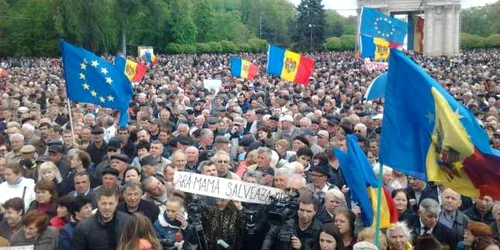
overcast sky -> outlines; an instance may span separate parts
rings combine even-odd
[[[338,11],[341,15],[347,16],[352,15],[356,15],[356,13],[355,9],[357,8],[356,1],[357,0],[323,0],[323,4],[324,4],[326,9],[334,9]],[[462,8],[466,8],[476,6],[483,6],[486,4],[493,3],[497,1],[495,0],[461,0]],[[296,5],[298,5],[299,4],[301,0],[289,0]]]

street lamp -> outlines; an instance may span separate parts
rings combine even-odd
[[[313,51],[313,29],[314,25],[313,24],[309,24],[310,30],[310,50],[312,54]]]

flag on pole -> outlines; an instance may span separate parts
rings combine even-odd
[[[500,200],[500,156],[500,151],[490,147],[488,136],[478,123],[474,115],[445,91],[438,83],[419,66],[402,52],[393,49],[390,56],[387,80],[379,158],[380,162],[409,175],[425,181],[431,181],[449,188],[469,197],[480,197],[488,194],[496,200]]]
[[[128,121],[128,108],[133,92],[132,86],[124,73],[116,68],[111,63],[80,47],[75,46],[62,40],[61,39],[60,46],[65,78],[67,95],[69,99],[76,102],[91,103],[104,107],[116,109],[120,111],[120,126],[126,126]]]
[[[258,67],[255,65],[246,60],[236,57],[232,56],[230,62],[231,70],[231,74],[235,77],[239,77],[251,80],[253,80],[255,76],[258,72]]]
[[[376,61],[382,60],[386,60],[389,56],[391,45],[392,44],[382,38],[372,37],[361,34],[360,45],[361,52],[360,53],[362,58],[372,58]]]
[[[354,135],[347,135],[347,152],[344,152],[337,148],[334,149],[339,162],[347,184],[351,192],[354,201],[357,202],[361,209],[361,216],[365,226],[374,226],[374,216],[377,205],[377,193],[376,191],[379,185],[374,171],[365,154],[359,146],[358,143],[358,138]],[[388,228],[393,223],[397,222],[398,218],[398,213],[394,203],[388,191],[383,187],[383,193],[381,199],[381,220],[380,228]]]
[[[378,38],[382,38],[389,42],[394,42],[399,44],[403,44],[407,31],[407,23],[398,19],[394,18],[374,9],[366,7],[363,7],[361,12],[360,33],[366,36]]]
[[[273,45],[268,45],[268,52],[267,73],[280,77],[291,82],[307,85],[309,82],[309,78],[313,72],[315,64],[313,59],[299,54]]]
[[[120,71],[124,73],[131,82],[141,82],[145,74],[147,69],[145,65],[124,58],[124,57],[120,56],[116,56],[115,59],[115,67]]]

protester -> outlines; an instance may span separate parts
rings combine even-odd
[[[140,214],[134,214],[128,222],[126,223],[120,238],[118,244],[117,250],[127,250],[132,249],[141,250],[158,249],[162,249],[162,246],[158,240],[154,231],[150,220]]]
[[[36,210],[27,212],[23,219],[23,227],[18,231],[12,235],[11,242],[11,246],[25,246],[34,245],[35,249],[46,250],[52,250],[57,248],[58,244],[58,232],[55,228],[48,226],[49,222],[49,216],[43,212]]]

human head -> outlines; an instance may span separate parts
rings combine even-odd
[[[420,202],[418,213],[419,216],[422,221],[424,227],[433,228],[435,227],[438,222],[438,217],[440,212],[440,208],[439,203],[435,200],[430,198],[426,198]]]
[[[184,171],[187,163],[187,158],[186,153],[182,150],[177,150],[172,154],[171,159],[173,167],[177,169],[179,171]]]
[[[307,147],[302,147],[297,150],[296,158],[298,162],[299,162],[305,167],[309,166],[311,160],[314,154],[313,153],[311,149]]]
[[[116,211],[119,196],[115,190],[116,189],[110,188],[106,188],[99,192],[97,202],[98,212],[99,214],[102,218],[104,222],[108,222],[112,220]]]
[[[141,249],[139,241],[142,239],[147,240],[151,245],[151,249],[163,249],[157,238],[152,224],[150,220],[142,214],[134,213],[129,220],[125,225],[120,237],[117,250]]]
[[[39,204],[42,204],[47,203],[56,200],[57,198],[57,194],[56,187],[53,181],[47,180],[41,180],[35,185],[36,199]]]
[[[357,241],[360,242],[364,241],[365,242],[369,242],[375,244],[375,241],[376,231],[374,228],[370,227],[365,227],[359,232],[357,237]],[[382,250],[386,250],[387,248],[387,239],[385,235],[381,232],[380,231],[379,238],[379,249]]]
[[[164,184],[155,177],[153,176],[148,176],[150,177],[146,177],[143,181],[144,191],[149,193],[150,195],[154,197],[158,197],[164,195],[166,192],[166,188]]]
[[[446,212],[453,213],[457,211],[461,205],[462,204],[461,195],[453,190],[449,188],[446,188],[442,193],[442,206],[444,211]]]
[[[322,225],[318,236],[317,243],[320,246],[315,248],[316,249],[327,250],[343,250],[344,248],[343,239],[342,241],[342,236],[336,226],[332,223],[329,223]]]
[[[330,214],[334,214],[340,209],[347,209],[347,205],[346,201],[345,196],[340,190],[336,189],[329,189],[325,194],[324,199],[325,197],[324,205],[326,209]]]
[[[66,196],[60,197],[57,201],[57,217],[58,217],[64,220],[70,215],[71,209],[71,203],[75,198],[75,197],[68,195],[64,195]]]
[[[418,238],[414,250],[442,250],[444,249],[440,242],[431,234],[424,234]]]
[[[228,153],[224,151],[220,150],[216,152],[212,159],[216,164],[217,172],[219,177],[225,176],[228,174],[230,166],[230,157]]]
[[[127,168],[124,173],[124,179],[125,183],[129,182],[134,181],[140,182],[141,174],[141,172],[138,168],[131,166]]]
[[[494,204],[494,201],[492,197],[490,196],[486,196],[486,195],[484,196],[479,198],[475,200],[475,206],[479,213],[481,214],[485,214],[489,212],[492,208]]]
[[[411,235],[410,230],[406,224],[405,222],[398,222],[392,226],[388,228],[386,233],[389,244],[390,249],[399,250],[403,250],[407,249],[405,247],[407,242],[411,242]]]
[[[355,214],[351,211],[347,209],[342,209],[337,211],[337,212],[334,216],[333,221],[335,225],[339,230],[339,232],[343,235],[350,235],[354,238],[354,230]]]
[[[24,214],[24,202],[21,198],[17,197],[8,200],[3,204],[4,212],[4,217],[6,221],[9,226],[14,227],[20,222]]]
[[[165,212],[167,216],[170,220],[175,221],[176,219],[177,214],[180,213],[183,206],[183,200],[180,198],[176,196],[170,196],[166,203],[166,208]]]
[[[306,224],[311,223],[315,216],[317,211],[317,209],[319,202],[317,198],[309,191],[306,191],[302,192],[299,198],[299,202],[298,217],[300,223]]]
[[[187,158],[187,162],[191,164],[197,163],[199,155],[199,151],[196,147],[192,146],[190,146],[186,148],[185,151]]]
[[[15,152],[18,152],[24,145],[24,136],[20,133],[15,133],[11,135],[10,134],[9,140],[11,145],[11,149]]]
[[[43,180],[47,180],[52,181],[55,179],[57,183],[63,182],[62,181],[62,177],[59,170],[55,164],[50,161],[48,161],[41,164],[38,169],[38,181]]]
[[[284,190],[288,187],[288,179],[290,178],[291,174],[291,173],[290,169],[286,168],[280,168],[275,171],[274,180],[274,187]]]
[[[71,208],[70,210],[73,217],[76,221],[80,221],[91,216],[92,212],[92,206],[90,198],[89,198],[85,196],[79,195],[71,202]]]
[[[495,220],[498,226],[499,224],[500,226],[500,202],[496,202],[492,209],[492,213]]]
[[[264,168],[271,167],[272,153],[270,149],[266,147],[262,147],[258,149],[257,164],[259,168]]]
[[[210,160],[206,160],[206,161],[201,162],[199,166],[199,170],[201,174],[210,176],[214,176],[216,177],[218,173],[217,172],[216,164],[214,161]]]
[[[4,177],[8,184],[12,185],[16,183],[23,174],[23,169],[19,163],[9,163],[6,167],[4,174]]]
[[[392,193],[392,197],[396,206],[396,208],[400,214],[406,211],[411,205],[409,201],[409,196],[406,190],[404,189],[394,189]]]
[[[28,212],[27,212],[23,219],[23,223],[24,235],[26,239],[33,239],[44,232],[47,228],[49,224],[49,218],[47,214],[38,210],[32,210]]]
[[[86,193],[90,188],[91,187],[90,178],[89,174],[86,172],[79,172],[75,174],[74,179],[74,185],[75,191],[78,195],[82,195]]]
[[[464,238],[464,244],[467,246],[472,246],[475,240],[479,237],[490,237],[494,236],[490,228],[487,224],[480,222],[476,222],[472,221],[468,223],[467,227],[463,236]]]
[[[412,177],[408,177],[408,183],[411,188],[416,192],[420,192],[426,187],[426,183],[423,181]]]
[[[122,195],[125,201],[125,202],[129,208],[136,208],[138,207],[142,197],[143,193],[140,182],[132,181],[131,182],[127,182],[123,187],[122,191]]]
[[[71,168],[75,168],[82,167],[85,169],[87,169],[91,162],[91,158],[89,154],[87,152],[80,150],[79,149],[71,159]]]
[[[101,173],[102,177],[102,185],[106,188],[114,188],[116,187],[119,174],[118,170],[114,169],[115,168],[107,167],[109,168],[105,168]]]

